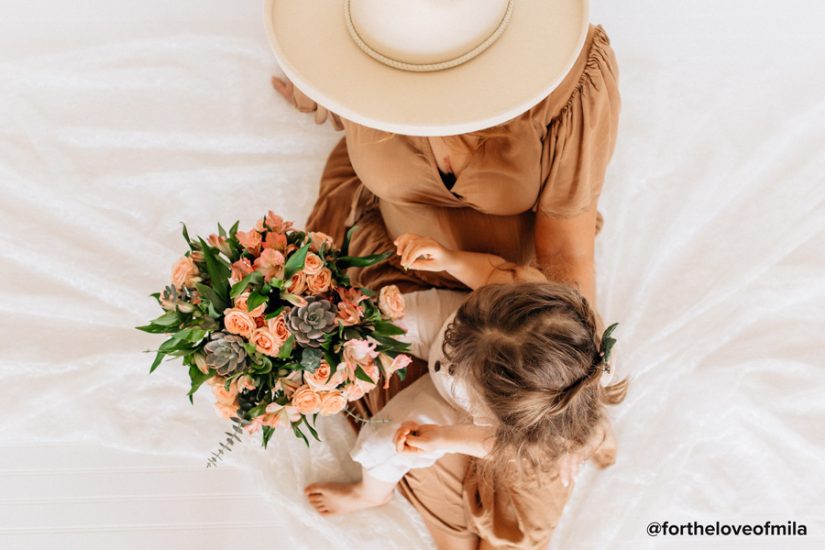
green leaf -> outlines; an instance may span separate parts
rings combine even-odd
[[[159,326],[168,327],[176,326],[180,323],[180,318],[177,311],[168,311],[159,317],[151,321],[150,324]]]
[[[188,247],[191,249],[189,250],[194,250],[193,244],[191,240],[186,226],[185,223],[181,222],[182,228],[182,235],[186,242]]]
[[[304,424],[306,425],[314,439],[320,442],[321,440],[319,439],[317,431],[310,425],[306,417],[304,415],[303,420]]]
[[[309,442],[307,438],[303,432],[299,429],[297,425],[293,425],[293,430],[296,436],[304,440],[305,444],[309,447]]]
[[[266,449],[269,442],[276,429],[266,426],[262,426],[262,439],[263,447]]]
[[[341,269],[345,269],[351,267],[365,267],[374,265],[384,261],[393,256],[394,252],[388,252],[360,257],[344,256],[338,258],[336,262],[338,267]]]
[[[210,280],[211,286],[220,300],[223,307],[219,309],[216,303],[216,308],[220,310],[225,309],[229,304],[229,284],[228,280],[231,274],[231,269],[219,260],[215,249],[207,245],[200,237],[199,242],[201,246]]]
[[[164,352],[158,351],[154,360],[150,367],[150,371],[148,372],[152,373],[160,364],[166,355]]]
[[[269,296],[256,292],[252,292],[249,296],[247,302],[247,310],[252,311],[260,305],[268,301]]]
[[[229,237],[231,238],[235,238],[239,225],[239,220],[233,224],[229,231]]]
[[[404,352],[409,351],[410,345],[390,337],[373,332],[369,336],[374,339],[387,349],[393,351]]]
[[[345,234],[341,248],[341,255],[345,257],[348,253],[351,240],[353,235],[358,229],[358,225],[354,225],[348,229]]]
[[[214,306],[216,310],[220,309],[220,311],[223,311],[224,307],[220,307],[224,305],[224,303],[214,290],[210,287],[206,285],[201,283],[197,283],[196,287],[202,297],[206,298],[210,304]]]
[[[193,395],[201,386],[204,382],[214,376],[213,370],[205,374],[200,371],[196,366],[192,365],[189,369],[189,375],[191,383],[191,387],[187,395],[189,398],[190,402],[193,402]]]
[[[175,329],[169,327],[165,327],[153,324],[147,325],[134,327],[137,329],[148,333],[157,334],[168,333]]]
[[[280,306],[275,310],[265,315],[263,319],[268,320],[276,317],[285,309],[284,306]]]
[[[373,379],[369,377],[363,369],[359,366],[357,366],[355,372],[356,378],[369,383],[374,384],[376,383]]]
[[[305,259],[310,247],[309,242],[296,251],[286,262],[284,268],[284,280],[289,281],[294,274],[304,267]]]
[[[284,343],[281,347],[277,356],[277,358],[286,359],[290,357],[292,353],[295,342],[295,337],[291,334],[288,339]]]
[[[225,230],[220,223],[217,224],[218,230],[218,235],[221,237],[226,237],[226,232]]]
[[[603,355],[604,361],[606,363],[608,362],[613,348],[617,340],[611,336],[618,326],[618,323],[614,323],[607,328],[604,332],[602,337],[601,346],[601,351]]]
[[[322,356],[322,352],[316,348],[307,347],[302,350],[301,362],[300,363],[303,368],[310,373],[314,373],[320,365],[320,363]]]
[[[246,276],[246,277],[231,287],[230,297],[234,299],[241,295],[249,285],[253,285],[257,286],[263,283],[263,274],[257,271],[256,271]]]
[[[398,335],[402,335],[406,333],[406,331],[397,325],[391,322],[383,321],[377,321],[373,323],[376,332],[383,335],[389,336]]]

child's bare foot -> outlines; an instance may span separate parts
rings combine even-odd
[[[308,485],[305,489],[305,493],[311,505],[322,515],[332,515],[343,514],[378,506],[385,504],[390,500],[392,493],[370,495],[365,489],[361,482],[351,483],[342,483],[329,482],[325,483],[315,483]]]

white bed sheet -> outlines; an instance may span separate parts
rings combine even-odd
[[[194,233],[208,234],[216,221],[248,223],[269,208],[301,223],[312,206],[324,160],[341,135],[286,106],[269,87],[268,76],[280,72],[264,39],[260,1],[50,1],[4,3],[0,20],[0,385],[2,389],[0,547],[42,548],[58,539],[67,547],[108,548],[115,539],[132,549],[162,544],[205,549],[230,547],[227,537],[193,537],[192,532],[237,532],[251,548],[424,548],[431,544],[414,510],[399,496],[386,508],[343,518],[321,519],[304,503],[300,488],[308,481],[358,473],[346,454],[352,439],[340,417],[323,423],[327,443],[307,450],[287,432],[278,433],[266,453],[251,442],[233,453],[221,474],[200,467],[225,427],[204,395],[187,405],[185,370],[168,363],[148,377],[149,349],[159,341],[132,328],[157,314],[148,294],[159,289],[181,249],[180,220]],[[825,47],[820,37],[824,10],[816,0],[636,1],[631,4],[593,0],[593,21],[605,25],[620,61],[623,108],[620,137],[600,203],[607,222],[598,242],[599,301],[606,320],[619,320],[618,373],[633,377],[630,396],[613,414],[621,449],[617,464],[605,472],[586,467],[554,537],[552,548],[735,547],[822,546],[825,542],[825,359],[825,152]],[[648,522],[805,522],[808,537],[743,539],[647,537]],[[224,475],[243,488],[244,504],[225,496],[198,502],[198,488],[219,487]],[[132,513],[162,499],[183,503],[160,517]],[[101,474],[81,492],[74,474],[84,466]],[[156,466],[187,474],[138,484]],[[113,471],[124,485],[106,482]]]

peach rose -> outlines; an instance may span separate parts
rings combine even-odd
[[[230,280],[232,284],[234,284],[242,280],[254,271],[254,269],[252,265],[246,257],[232,263]]]
[[[293,275],[289,283],[286,288],[287,292],[297,295],[303,293],[306,288],[306,275],[301,271],[299,271]]]
[[[347,400],[351,402],[357,400],[361,398],[365,395],[365,391],[364,387],[358,384],[354,383],[350,383],[343,388],[343,393]]]
[[[287,238],[285,234],[277,233],[271,231],[268,232],[264,242],[264,248],[277,250],[282,252],[286,250],[287,244]]]
[[[258,352],[268,356],[274,357],[278,355],[282,342],[277,339],[267,328],[262,327],[255,329],[250,336],[249,340],[256,348]]]
[[[383,388],[385,389],[389,388],[390,378],[392,374],[399,370],[404,369],[412,363],[412,359],[408,355],[400,354],[393,358],[382,353],[379,358],[384,369],[385,381]]]
[[[286,322],[286,310],[275,317],[267,320],[267,328],[276,338],[279,342],[283,343],[289,338],[290,334]]]
[[[262,238],[261,233],[253,229],[247,232],[239,231],[235,234],[238,241],[244,248],[254,254],[259,254],[262,242]]]
[[[384,315],[394,320],[403,317],[405,310],[405,302],[402,294],[396,285],[389,285],[381,288],[378,302],[379,308]]]
[[[235,308],[227,308],[224,312],[224,322],[227,332],[249,338],[257,326],[255,321],[247,311]]]
[[[281,252],[271,249],[265,249],[258,258],[256,258],[253,265],[255,269],[263,274],[266,282],[268,282],[273,278],[278,278],[283,275],[285,260],[284,256]]]
[[[296,389],[292,395],[291,403],[301,414],[308,415],[313,414],[320,411],[321,405],[321,398],[309,385],[303,385]]]
[[[332,374],[330,365],[325,361],[321,361],[320,365],[314,373],[305,373],[304,378],[305,382],[315,391],[329,391],[334,389],[344,381],[344,369],[336,369],[336,373]]]
[[[266,306],[266,303],[263,303],[256,307],[253,311],[249,311],[247,303],[251,292],[245,292],[233,300],[235,308],[240,310],[247,311],[253,318],[258,317],[264,314]]]
[[[363,308],[360,306],[345,302],[340,302],[338,305],[338,320],[345,326],[350,326],[358,324],[361,320],[363,316]]]
[[[324,261],[317,255],[311,252],[308,252],[305,261],[304,265],[303,270],[306,275],[311,276],[319,274],[325,265]]]
[[[315,252],[320,252],[321,247],[326,243],[326,251],[330,250],[334,246],[334,241],[332,237],[324,233],[320,232],[310,232],[308,236],[310,244],[310,249]]]
[[[181,289],[185,287],[192,287],[196,283],[200,281],[198,269],[191,257],[183,256],[175,263],[172,269],[171,278],[173,284],[177,289]]]
[[[320,414],[323,416],[328,416],[336,414],[346,408],[347,400],[343,393],[337,390],[335,391],[326,391],[320,393],[321,401]]]
[[[327,268],[323,268],[317,275],[307,275],[307,287],[310,293],[314,295],[321,294],[329,290],[332,282],[332,272]]]
[[[243,375],[235,379],[235,384],[236,388],[239,393],[245,391],[251,391],[255,390],[257,386],[255,385],[254,381],[251,376],[247,375]]]

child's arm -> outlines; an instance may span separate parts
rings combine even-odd
[[[398,237],[394,243],[397,247],[397,253],[401,258],[401,265],[409,269],[416,269],[428,271],[445,271],[472,289],[491,284],[521,282],[546,281],[544,275],[536,269],[526,266],[519,266],[509,262],[498,256],[490,254],[451,250],[432,239],[412,234],[405,234]]]
[[[397,452],[414,454],[422,452],[433,452],[438,451],[463,454],[480,458],[485,457],[491,450],[495,441],[495,429],[491,427],[484,427],[471,424],[450,425],[446,426],[431,424],[420,425],[408,420],[400,426],[394,437]]]

